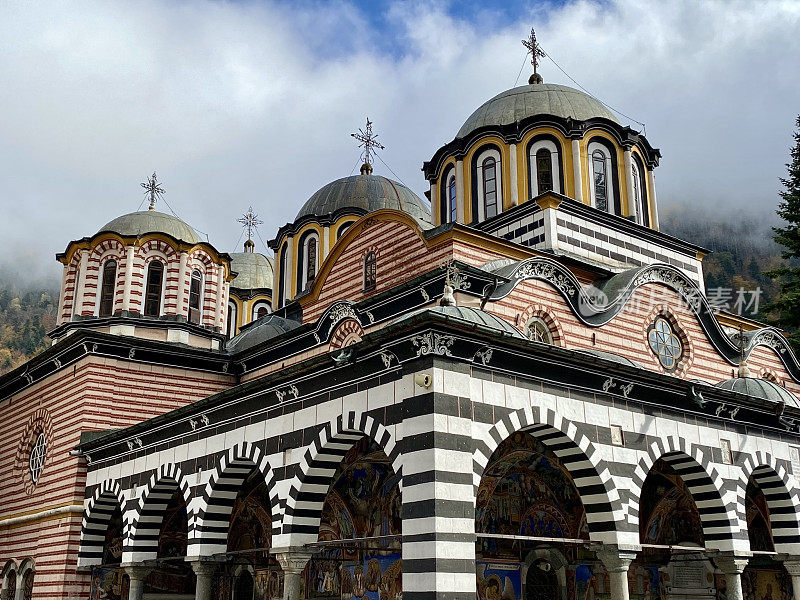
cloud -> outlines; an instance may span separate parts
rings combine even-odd
[[[427,187],[419,168],[483,101],[513,85],[524,59],[520,40],[533,23],[545,48],[577,82],[612,106],[647,124],[647,139],[665,155],[656,176],[661,203],[686,202],[731,209],[752,204],[765,213],[774,209],[800,98],[798,77],[800,4],[789,2],[702,2],[646,3],[635,0],[521,5],[515,20],[486,11],[468,14],[456,3],[401,2],[376,16],[351,3],[159,2],[145,0],[135,3],[74,2],[4,3],[0,6],[0,180],[3,184],[0,263],[34,253],[57,274],[52,256],[70,240],[91,234],[117,215],[136,210],[142,198],[138,184],[155,169],[166,187],[169,205],[222,250],[233,251],[240,232],[235,218],[251,204],[265,221],[260,234],[266,241],[321,185],[354,172],[359,153],[349,137],[369,115],[387,148],[382,157],[398,177],[421,195]],[[548,60],[541,69],[546,81],[575,86]],[[394,177],[380,162],[376,172]]]

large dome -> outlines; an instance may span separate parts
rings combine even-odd
[[[555,84],[532,84],[518,87],[505,91],[484,103],[467,119],[457,134],[456,138],[464,138],[480,128],[488,126],[502,126],[509,125],[535,115],[553,115],[559,117],[580,120],[602,117],[618,123],[613,113],[597,100],[585,93],[569,87]]]
[[[371,212],[386,208],[404,211],[422,224],[430,227],[431,221],[430,211],[425,202],[404,185],[379,175],[361,174],[336,180],[324,186],[311,196],[298,213],[296,220],[309,215],[327,215],[341,209],[353,208]]]
[[[231,287],[243,290],[263,289],[264,288],[272,289],[273,281],[273,267],[271,259],[261,254],[253,252],[242,252],[240,253],[231,253],[231,270],[237,274],[231,283]]]
[[[718,388],[746,394],[752,397],[760,398],[766,400],[776,403],[781,403],[796,408],[800,408],[800,402],[796,396],[781,386],[768,380],[749,377],[741,377],[723,381],[714,385]]]
[[[169,235],[178,240],[190,243],[197,243],[202,241],[198,234],[185,222],[174,216],[159,212],[149,210],[127,214],[116,218],[102,227],[98,233],[111,232],[127,237],[141,236],[150,233],[163,233]]]

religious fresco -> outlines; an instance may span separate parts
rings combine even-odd
[[[477,591],[477,600],[515,600],[522,598],[521,563],[504,563],[476,561]]]
[[[384,452],[370,439],[362,438],[343,458],[334,476],[323,507],[318,541],[323,542],[367,537],[400,536],[402,524],[401,517],[402,502],[398,478]],[[398,541],[384,540],[374,542],[368,547],[344,544],[324,546],[311,560],[305,571],[303,598],[328,598],[384,600],[402,600],[402,563]]]
[[[743,593],[746,600],[793,600],[793,590],[790,576],[778,563],[773,566],[765,565],[755,568],[747,567],[742,575],[742,583]]]
[[[485,471],[477,494],[476,511],[476,530],[481,533],[530,536],[552,538],[588,539],[588,529],[583,505],[569,473],[559,459],[534,437],[526,433],[516,433],[498,447]],[[483,557],[520,557],[518,548],[497,539],[479,538],[479,551]],[[574,551],[565,548],[566,552],[574,555]]]
[[[126,600],[128,597],[129,579],[121,569],[112,567],[94,567],[92,570],[90,600]]]

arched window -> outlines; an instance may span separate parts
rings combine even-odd
[[[115,260],[109,260],[104,264],[103,271],[99,312],[99,316],[103,317],[112,315],[113,314],[117,264]]]
[[[32,600],[33,596],[33,592],[34,580],[35,572],[31,569],[26,572],[23,581],[23,600]]]
[[[537,184],[537,190],[539,194],[554,190],[553,181],[553,176],[552,159],[550,151],[545,148],[540,148],[536,154]]]
[[[364,258],[363,291],[370,291],[376,288],[377,271],[376,266],[376,253],[371,250],[366,253]]]
[[[160,311],[164,268],[162,263],[157,260],[153,260],[148,266],[145,303],[144,314],[147,316],[160,316]]]
[[[498,209],[497,202],[498,198],[497,183],[497,165],[496,160],[492,157],[488,157],[483,161],[482,166],[483,205],[484,209],[484,218],[490,218],[498,214]]]
[[[337,240],[339,239],[354,222],[355,221],[348,221],[339,226],[338,230],[337,231]]]
[[[473,163],[473,174],[475,182],[473,186],[473,192],[476,197],[472,201],[473,215],[473,220],[482,221],[493,217],[502,212],[502,180],[501,157],[500,152],[496,148],[490,147],[481,152]]]
[[[553,344],[552,332],[544,320],[538,317],[532,317],[526,325],[526,335],[530,340],[547,344]]]
[[[298,268],[297,273],[297,289],[302,291],[308,289],[316,277],[318,265],[318,250],[319,240],[317,232],[305,234],[301,239],[299,254],[297,261]]]
[[[192,323],[199,324],[201,319],[201,302],[202,280],[202,273],[198,270],[194,270],[191,276],[189,300],[189,309],[188,320]]]
[[[253,305],[252,314],[252,319],[255,320],[267,315],[271,312],[269,304],[265,301],[262,300],[257,302]]]
[[[2,594],[1,598],[4,600],[9,599],[14,600],[16,596],[17,572],[12,569],[6,573]]]
[[[588,144],[589,160],[589,172],[592,183],[590,189],[592,205],[599,210],[613,214],[620,214],[619,199],[616,192],[615,163],[611,149],[603,142],[593,141]]]
[[[649,226],[649,211],[646,187],[645,170],[637,155],[633,154],[632,169],[633,189],[635,204],[637,212],[636,217],[636,222],[642,225]]]
[[[448,214],[447,216],[448,222],[456,223],[457,217],[456,188],[456,181],[455,174],[451,173],[447,180],[447,210]]]
[[[227,318],[226,325],[226,331],[228,338],[232,338],[236,335],[237,315],[237,308],[235,303],[229,301],[228,308]]]
[[[285,305],[285,300],[288,295],[289,285],[290,280],[287,274],[287,243],[284,243],[280,251],[279,276],[278,291],[278,307],[281,307]]]

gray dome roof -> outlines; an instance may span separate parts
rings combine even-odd
[[[525,339],[525,336],[516,328],[508,322],[499,317],[485,311],[465,306],[448,306],[434,305],[436,306],[420,309],[403,316],[393,322],[398,323],[425,312],[437,313],[446,317],[463,321],[466,323],[478,325],[498,330],[503,333],[518,338]]]
[[[265,255],[253,252],[244,252],[240,253],[231,253],[231,270],[237,274],[230,286],[238,289],[249,290],[263,288],[267,288],[272,289],[273,283],[273,267],[272,260]]]
[[[198,234],[185,222],[174,216],[159,212],[147,210],[128,214],[116,218],[105,225],[97,232],[113,232],[123,236],[139,236],[150,233],[164,233],[184,242],[195,243],[202,241]]]
[[[516,87],[501,93],[484,103],[467,119],[455,137],[464,138],[481,127],[509,125],[534,115],[544,114],[579,120],[586,120],[597,117],[602,117],[618,123],[613,113],[597,100],[585,93],[566,86],[551,84],[535,84]]]
[[[746,394],[752,397],[763,399],[776,403],[784,403],[789,406],[800,408],[800,402],[796,396],[781,386],[768,380],[749,377],[741,377],[723,381],[714,385],[718,388]]]
[[[429,208],[425,202],[404,185],[379,175],[361,174],[336,180],[324,186],[311,196],[298,213],[296,219],[309,215],[327,215],[344,208],[356,208],[371,212],[386,208],[404,211],[423,225],[429,226],[432,222]]]
[[[632,360],[612,352],[595,349],[580,349],[576,351],[599,357],[623,365],[641,368],[641,365]]]
[[[245,327],[241,333],[228,341],[226,348],[231,352],[239,352],[256,346],[266,342],[282,334],[292,330],[300,326],[299,322],[280,317],[273,314],[269,314],[253,322]]]

